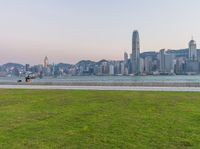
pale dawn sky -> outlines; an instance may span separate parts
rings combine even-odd
[[[1,54],[0,63],[12,62],[36,64],[43,62],[43,58],[47,55],[49,57],[50,63],[57,62],[75,63],[82,59],[89,59],[97,61],[101,59],[123,59],[124,50],[131,54],[131,41],[132,31],[136,29],[140,32],[141,52],[152,50],[158,51],[162,48],[178,49],[187,47],[190,39],[193,35],[198,47],[200,43],[200,0],[0,0],[0,52]]]

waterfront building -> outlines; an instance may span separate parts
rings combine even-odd
[[[152,62],[152,73],[156,72],[154,73],[157,73],[159,70],[159,59],[155,58],[157,59],[153,59]]]
[[[132,72],[132,66],[131,57],[128,61],[127,70],[128,73],[126,74],[131,74]]]
[[[147,56],[146,58],[145,56],[144,63],[144,70],[145,74],[151,74],[152,72],[152,57],[151,56]]]
[[[132,61],[132,54],[131,52],[130,57],[131,63]]]
[[[96,65],[94,67],[94,75],[98,75],[99,71],[99,67],[100,66]]]
[[[111,64],[109,66],[109,75],[114,75],[114,66],[115,65]]]
[[[129,63],[128,54],[126,51],[124,54],[124,63],[123,61],[124,69],[123,71],[125,72],[122,74],[127,75],[128,75],[128,69],[129,65],[128,67]]]
[[[169,54],[165,53],[165,49],[161,49],[163,50],[160,50],[159,56],[160,64],[160,73],[174,73],[174,58],[172,54]]]
[[[162,73],[166,72],[165,71],[165,49],[161,49],[159,55],[160,66],[159,66],[161,74]]]
[[[30,71],[30,64],[26,64],[25,66],[25,70],[26,72]]]
[[[115,61],[114,64],[114,74],[117,75],[121,74],[120,63],[119,61]]]
[[[200,63],[200,49],[197,49],[197,59]]]
[[[199,72],[199,62],[197,61],[187,61],[186,65],[187,73],[190,74],[198,74]]]
[[[144,68],[145,70],[144,63],[144,59],[142,58],[140,58],[140,71],[139,71],[141,74],[144,73]]]
[[[185,58],[181,57],[183,58],[180,58],[176,59],[175,70],[175,74],[179,75],[180,74],[185,74],[186,70],[186,65]]]
[[[197,61],[197,50],[196,47],[197,49],[196,43],[193,39],[189,42],[189,60],[192,61]]]
[[[47,66],[48,68],[49,62],[47,55],[44,59],[44,65],[45,69]]]
[[[131,56],[132,62],[132,74],[138,75],[140,72],[140,47],[139,34],[137,30],[133,32],[132,39],[132,58]]]
[[[128,63],[128,53],[126,52],[124,52],[124,62],[126,66]]]
[[[125,75],[125,63],[123,62],[120,63],[121,74],[124,75]]]
[[[127,69],[126,66],[124,71],[125,75],[128,75],[129,73],[128,67]]]
[[[103,73],[104,75],[108,75],[109,73],[109,66],[108,62],[104,62],[102,66],[103,66]]]
[[[174,73],[174,67],[175,63],[174,65],[174,59],[172,54],[165,54],[165,73]]]

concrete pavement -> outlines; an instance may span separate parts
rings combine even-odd
[[[0,88],[3,89],[55,89],[72,90],[119,90],[136,91],[172,91],[189,92],[200,92],[200,87],[155,87],[133,86],[71,86],[53,85],[0,85]]]

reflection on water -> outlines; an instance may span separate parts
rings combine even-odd
[[[54,78],[50,77],[46,77],[41,79],[37,78],[38,79],[33,80],[33,82],[72,82],[108,82],[110,83],[115,82],[124,83],[143,82],[183,82],[200,83],[200,75],[188,76],[184,76],[178,75],[180,76],[76,76],[62,77]],[[0,82],[15,82],[20,79],[22,79],[24,82],[24,78],[8,77],[1,77],[0,80]]]

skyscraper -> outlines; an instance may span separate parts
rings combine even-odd
[[[163,73],[165,72],[165,49],[161,49],[159,53],[160,67],[160,72]]]
[[[47,55],[44,59],[44,65],[45,69],[47,66],[48,68],[49,62]]]
[[[197,59],[197,51],[196,47],[197,49],[196,42],[192,39],[189,43],[189,60],[192,61],[196,61]]]
[[[136,75],[138,75],[140,72],[140,47],[139,38],[139,34],[137,30],[136,29],[133,33],[132,38],[132,56],[131,60],[132,64],[132,73]]]
[[[174,58],[173,54],[169,54],[165,52],[165,49],[161,49],[159,53],[160,67],[160,73],[166,73],[171,74],[169,73],[174,73]]]
[[[124,52],[124,63],[127,64],[128,62],[128,53],[126,52]]]

